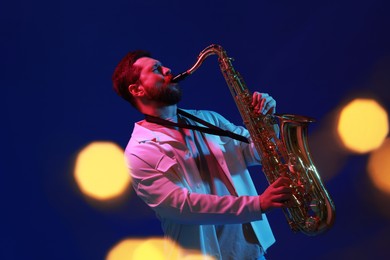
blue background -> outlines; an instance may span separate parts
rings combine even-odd
[[[291,232],[280,210],[271,211],[269,218],[278,242],[269,251],[268,259],[361,259],[390,257],[390,199],[373,188],[367,176],[366,167],[368,155],[351,155],[341,150],[332,134],[332,123],[338,108],[347,101],[358,96],[376,97],[386,109],[390,112],[390,71],[389,4],[386,0],[354,1],[191,1],[127,1],[123,0],[103,1],[35,1],[17,0],[0,2],[0,24],[1,148],[0,164],[1,178],[1,259],[103,259],[110,248],[123,238],[158,236],[162,234],[160,226],[153,214],[130,190],[125,201],[102,205],[83,197],[72,177],[74,160],[79,150],[90,142],[98,140],[117,142],[122,148],[127,144],[134,122],[143,118],[112,91],[111,75],[117,63],[129,50],[146,49],[177,74],[193,64],[199,52],[211,43],[221,44],[234,59],[235,68],[240,71],[250,89],[270,93],[278,102],[278,112],[310,115],[318,120],[310,129],[314,159],[336,204],[337,218],[334,227],[327,233],[314,238]],[[237,124],[241,124],[240,117],[217,65],[216,58],[211,56],[196,73],[182,83],[184,98],[180,104],[182,108],[209,109],[217,111]],[[265,179],[257,167],[252,172],[261,192],[265,186]]]

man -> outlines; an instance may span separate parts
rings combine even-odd
[[[245,128],[234,125],[216,112],[201,110],[179,110],[177,104],[181,98],[181,91],[179,85],[171,82],[172,78],[171,71],[144,51],[135,51],[126,55],[118,65],[113,75],[114,90],[122,97],[129,102],[140,112],[145,115],[146,119],[136,123],[125,153],[126,160],[133,180],[133,186],[138,196],[155,211],[162,224],[165,235],[178,244],[182,249],[183,256],[196,250],[206,255],[221,259],[263,259],[265,251],[275,240],[264,213],[273,208],[284,207],[291,198],[290,180],[282,176],[266,189],[262,194],[258,195],[246,166],[260,164],[260,159],[252,143],[243,142],[238,136],[244,136],[250,140],[248,132]],[[253,95],[253,107],[257,113],[274,113],[277,102],[269,95],[256,92]],[[214,133],[206,133],[201,129],[192,129],[187,125],[204,127],[210,124],[233,133],[233,137],[221,136]]]

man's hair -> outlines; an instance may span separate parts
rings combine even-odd
[[[128,53],[119,63],[115,69],[112,78],[113,83],[113,87],[116,93],[121,97],[130,103],[133,107],[137,108],[135,103],[134,98],[130,92],[129,92],[128,88],[130,84],[138,84],[139,82],[140,70],[141,69],[133,66],[136,60],[142,57],[151,57],[151,54],[147,51],[141,50],[137,50]]]

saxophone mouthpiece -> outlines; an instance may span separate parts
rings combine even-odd
[[[186,71],[184,72],[183,72],[173,77],[171,81],[173,83],[178,83],[178,82],[183,80],[189,75],[191,74],[187,71]]]

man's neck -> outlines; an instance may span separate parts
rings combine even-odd
[[[176,104],[174,105],[167,106],[153,107],[152,106],[144,107],[144,109],[142,111],[143,114],[151,115],[152,116],[159,117],[163,119],[172,118],[176,116],[177,112],[177,106]]]

